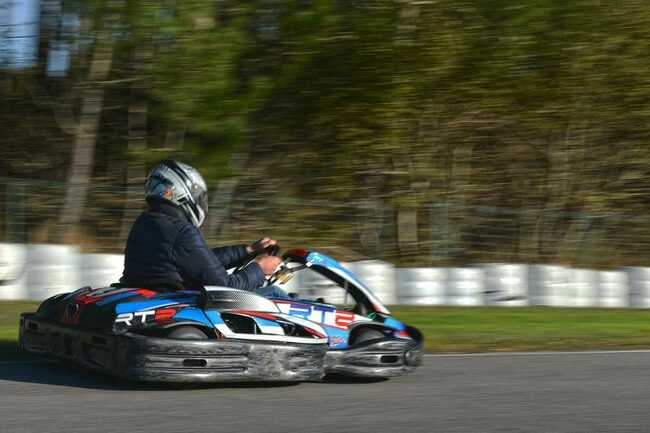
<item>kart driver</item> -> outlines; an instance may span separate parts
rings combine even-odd
[[[212,285],[255,291],[265,282],[265,275],[271,275],[281,262],[280,258],[261,253],[268,247],[276,244],[275,240],[265,237],[249,245],[240,245],[209,249],[199,229],[204,221],[208,210],[207,187],[203,178],[195,168],[177,161],[165,160],[151,171],[145,183],[145,195],[149,208],[138,217],[131,230],[126,244],[124,271],[120,283],[131,287],[176,289],[181,288],[196,288]],[[255,260],[239,271],[229,275],[225,270],[245,263],[257,254]]]

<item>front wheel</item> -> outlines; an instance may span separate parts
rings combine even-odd
[[[354,337],[351,345],[358,345],[367,342],[384,338],[386,336],[382,332],[376,329],[360,329]]]

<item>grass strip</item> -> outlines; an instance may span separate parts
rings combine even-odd
[[[560,350],[627,349],[650,348],[650,310],[578,308],[518,307],[421,307],[395,306],[390,309],[398,319],[419,329],[425,336],[426,351],[447,353],[456,352],[531,351]]]
[[[2,301],[0,304],[0,361],[12,361],[17,360],[32,359],[31,355],[19,352],[17,349],[17,344],[20,313],[23,312],[35,311],[40,303],[38,302],[16,301]]]
[[[631,349],[650,348],[650,310],[528,307],[505,308],[501,307],[431,307],[391,306],[391,310],[398,319],[419,329],[425,334],[427,352],[437,353],[517,351],[615,349]],[[34,311],[39,304],[35,302],[0,302],[0,361],[27,358],[16,351],[19,315],[22,311]]]

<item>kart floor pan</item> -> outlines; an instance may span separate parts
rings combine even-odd
[[[237,382],[260,381],[305,381],[322,379],[324,373],[323,367],[326,350],[326,345],[307,345],[227,340],[182,340],[148,337],[137,334],[107,335],[94,333],[35,319],[26,314],[21,317],[20,342],[22,348],[30,352],[49,355],[78,363],[90,369],[133,380],[159,382]]]

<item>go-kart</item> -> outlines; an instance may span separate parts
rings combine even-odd
[[[320,380],[326,375],[381,378],[401,375],[413,370],[421,363],[423,338],[419,331],[398,321],[370,290],[346,268],[326,255],[305,250],[292,250],[284,254],[282,264],[267,281],[268,287],[281,287],[299,272],[315,272],[340,287],[351,305],[334,306],[324,299],[308,300],[293,294],[268,298],[251,292],[221,287],[206,287],[199,290],[155,290],[129,287],[85,288],[46,299],[35,313],[22,313],[20,321],[19,346],[28,352],[52,356],[112,375],[133,380],[169,382],[296,381]]]

